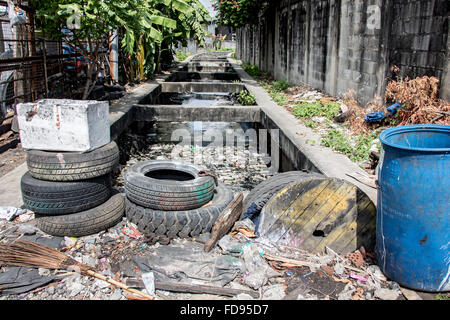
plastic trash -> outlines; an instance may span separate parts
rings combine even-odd
[[[282,300],[286,295],[285,291],[282,284],[276,284],[278,285],[273,285],[266,289],[263,294],[262,299],[263,300]]]
[[[379,122],[385,119],[386,118],[386,114],[385,116],[384,112],[373,112],[375,113],[370,113],[366,115],[365,120],[367,122]]]
[[[240,253],[242,250],[245,243],[243,243],[238,240],[237,240],[228,234],[224,236],[218,241],[218,243],[219,247],[224,251],[232,253]]]
[[[11,0],[7,0],[8,6],[8,19],[9,17],[11,27],[13,27],[17,25],[24,24],[26,21],[26,15],[25,11],[17,6],[15,6],[13,2]]]
[[[402,106],[398,103],[396,103],[390,106],[391,107],[386,108],[387,114],[386,114],[383,112],[378,112],[370,113],[366,115],[365,120],[367,122],[378,122],[384,120],[387,116],[392,115],[390,116],[395,115],[395,114]]]
[[[351,273],[350,276],[352,278],[359,281],[363,282],[367,282],[368,280],[365,278],[357,274],[353,273]]]
[[[249,243],[243,247],[242,253],[245,265],[247,271],[243,278],[243,283],[256,290],[266,284],[269,278],[281,275],[277,271],[273,270],[263,257],[264,251],[255,244],[253,243]]]
[[[145,287],[146,290],[149,295],[155,296],[155,285],[154,280],[155,280],[153,272],[150,272],[142,274],[142,279],[144,283]]]
[[[142,237],[142,235],[135,227],[131,225],[132,226],[126,227],[126,226],[120,231],[124,234],[129,237],[136,239],[138,239]]]
[[[27,209],[23,209],[9,206],[2,206],[4,207],[0,207],[0,219],[10,221],[14,220],[17,217],[23,214],[33,213]]]

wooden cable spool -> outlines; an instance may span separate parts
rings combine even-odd
[[[258,229],[261,236],[266,237],[280,245],[299,248],[314,253],[323,253],[326,246],[338,253],[343,254],[355,251],[362,246],[369,251],[374,250],[376,233],[376,207],[366,194],[354,185],[344,180],[324,177],[325,178],[312,178],[290,184],[271,198],[261,212],[261,218]]]

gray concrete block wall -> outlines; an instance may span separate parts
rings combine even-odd
[[[411,77],[428,75],[429,76],[435,76],[442,79],[443,73],[446,66],[446,58],[448,31],[449,0],[434,0],[424,1],[398,0],[393,3],[393,15],[395,17],[391,26],[391,45],[389,51],[389,60],[390,64],[399,66],[401,71],[401,75]]]
[[[400,67],[403,75],[413,77],[426,75],[438,77],[442,81],[440,95],[444,98],[450,96],[448,66],[450,61],[448,34],[449,0],[289,0],[284,0],[277,4],[267,12],[259,25],[238,29],[237,58],[257,65],[263,70],[272,73],[276,79],[282,79],[295,83],[303,82],[333,95],[340,95],[351,89],[356,91],[358,99],[362,105],[373,99],[375,95],[383,96],[387,77],[391,76],[390,69],[393,64]]]

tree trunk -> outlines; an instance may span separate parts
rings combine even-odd
[[[96,63],[97,62],[89,62],[88,64],[87,77],[86,81],[82,98],[82,100],[86,100],[92,90],[92,89],[96,82],[97,76],[96,74],[94,82],[92,82],[92,78],[93,74],[97,72]]]

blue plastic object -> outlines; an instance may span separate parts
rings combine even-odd
[[[386,118],[385,114],[382,112],[373,112],[375,113],[370,113],[366,115],[365,120],[367,122],[377,122],[381,121]]]
[[[388,113],[391,113],[389,114],[394,115],[398,110],[399,109],[402,107],[399,103],[396,103],[392,105],[386,109]]]
[[[395,114],[402,106],[398,103],[396,103],[385,109],[388,111],[388,115],[385,115],[384,112],[376,112],[370,113],[366,115],[365,120],[367,122],[378,122],[384,120],[389,114],[391,115],[395,115]]]
[[[381,157],[378,177],[379,191],[378,190],[376,245],[377,258],[380,269],[390,278],[403,286],[419,290],[433,292],[450,291],[450,226],[449,222],[450,210],[450,126],[436,125],[413,125],[388,129],[380,135],[383,151]]]

